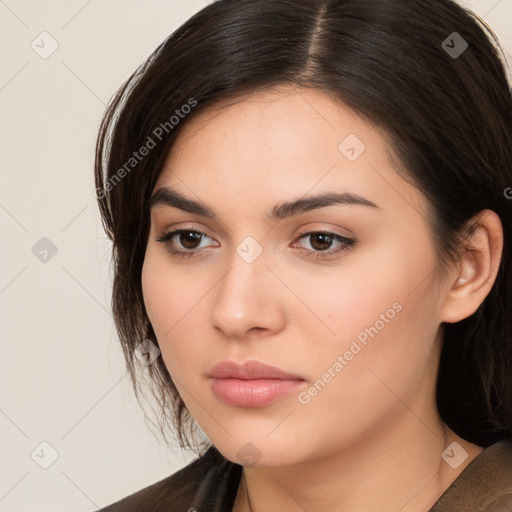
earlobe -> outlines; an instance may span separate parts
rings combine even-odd
[[[448,289],[441,317],[441,322],[454,323],[462,320],[473,314],[483,302],[490,291],[496,279],[501,259],[503,244],[503,231],[501,221],[495,212],[488,210],[483,210],[471,221],[472,229],[470,234],[465,241],[465,250],[459,260],[454,278],[450,280],[452,286]]]

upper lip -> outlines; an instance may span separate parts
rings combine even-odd
[[[210,377],[219,379],[226,378],[239,379],[243,380],[266,379],[299,380],[305,380],[297,375],[289,373],[276,367],[272,366],[253,360],[240,364],[230,360],[221,362],[214,366],[210,373]]]

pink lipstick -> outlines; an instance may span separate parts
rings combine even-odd
[[[305,381],[301,376],[289,373],[276,367],[267,365],[253,360],[240,365],[232,361],[225,361],[218,364],[211,370],[210,375],[213,379],[212,386],[213,392],[220,400],[229,405],[241,407],[259,407],[271,404],[301,387]]]

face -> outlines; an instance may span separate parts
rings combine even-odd
[[[167,367],[186,406],[213,444],[230,460],[240,463],[248,458],[258,465],[277,466],[294,464],[358,444],[411,418],[410,408],[428,424],[435,413],[434,393],[440,341],[439,320],[444,290],[436,270],[436,257],[427,223],[428,202],[421,192],[399,176],[388,160],[386,146],[381,131],[323,92],[282,87],[253,94],[220,110],[204,112],[184,126],[155,187],[149,236],[142,277],[146,308]],[[215,374],[215,366],[227,360],[239,364],[257,361],[284,371],[288,378],[250,366],[247,374]]]

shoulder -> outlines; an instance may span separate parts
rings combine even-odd
[[[483,450],[465,469],[441,497],[431,510],[431,512],[464,512],[468,511],[491,512],[509,512],[512,508],[512,440],[504,439]]]
[[[202,504],[209,503],[213,499],[221,505],[227,501],[234,501],[241,473],[241,466],[233,463],[224,458],[215,448],[211,447],[206,453],[183,468],[170,476],[136,492],[100,510],[99,512],[171,512],[175,511],[185,512],[193,510]]]

